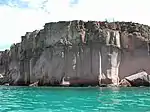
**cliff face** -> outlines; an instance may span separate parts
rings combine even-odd
[[[8,82],[12,85],[27,85],[39,81],[40,85],[59,85],[63,77],[69,77],[70,80],[74,80],[72,83],[79,83],[79,85],[84,85],[113,84],[117,85],[120,79],[133,73],[141,69],[145,69],[150,74],[150,68],[148,64],[150,63],[150,58],[148,54],[149,48],[148,44],[149,38],[149,31],[150,27],[136,23],[126,22],[109,23],[105,22],[99,22],[91,21],[87,22],[79,21],[71,21],[67,22],[46,23],[43,30],[31,32],[26,33],[26,35],[21,37],[22,39],[21,43],[16,44],[12,45],[9,51],[5,51],[0,53],[0,73],[7,77],[2,83]],[[78,80],[77,82],[74,81]]]

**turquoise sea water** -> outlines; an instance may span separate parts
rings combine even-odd
[[[97,88],[62,88],[42,87],[35,87],[37,88],[29,87],[13,87],[1,86],[0,89],[0,112],[150,112],[150,88]]]

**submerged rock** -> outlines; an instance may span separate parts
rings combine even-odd
[[[57,22],[46,23],[43,30],[38,31],[28,32],[20,38],[22,39],[21,43],[18,43],[11,46],[10,50],[0,52],[0,73],[5,75],[10,85],[28,85],[33,83],[39,81],[39,85],[46,85],[57,86],[62,83],[62,77],[70,77],[70,85],[105,85],[109,84],[118,85],[120,80],[126,76],[131,74],[140,69],[145,69],[150,74],[150,69],[149,65],[150,61],[149,52],[149,44],[147,44],[149,41],[149,31],[150,27],[145,25],[129,22],[116,22],[114,23],[91,21],[86,22],[82,21],[63,21]]]

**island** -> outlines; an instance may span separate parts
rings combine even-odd
[[[148,74],[150,74],[150,47],[150,26],[131,22],[118,22],[96,21],[89,21],[75,20],[73,21],[63,21],[46,23],[43,29],[31,32],[27,32],[24,36],[21,37],[21,42],[13,44],[9,49],[4,51],[0,51],[0,74],[2,75],[0,79],[0,85],[35,86],[88,86],[94,86],[119,85],[120,80],[133,74],[138,73],[138,71],[143,70]]]

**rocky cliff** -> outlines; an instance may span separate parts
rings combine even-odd
[[[11,46],[10,50],[0,52],[0,74],[5,75],[5,80],[0,81],[3,84],[7,82],[12,85],[28,85],[37,81],[39,81],[39,85],[50,85],[54,86],[60,84],[63,77],[69,78],[73,83],[79,86],[88,85],[118,84],[119,80],[141,69],[145,69],[150,74],[150,70],[149,41],[150,27],[145,25],[129,22],[114,22],[112,23],[96,21],[90,21],[86,22],[82,21],[63,21],[57,22],[46,23],[43,30],[38,31],[28,32],[23,36],[21,38],[21,43],[18,43]]]

